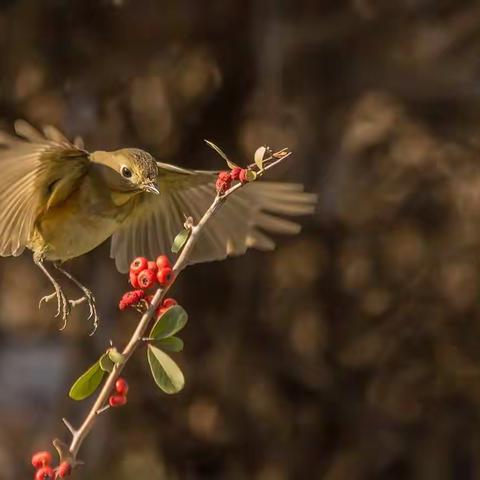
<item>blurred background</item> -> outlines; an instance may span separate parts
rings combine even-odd
[[[237,163],[247,163],[257,146],[290,147],[296,154],[271,177],[305,183],[307,190],[319,193],[318,213],[302,220],[304,228],[300,237],[281,239],[273,253],[249,252],[245,257],[188,268],[172,292],[191,316],[183,335],[186,351],[175,356],[188,378],[185,390],[177,396],[163,395],[154,385],[140,351],[124,372],[131,386],[128,407],[102,417],[80,453],[86,464],[75,476],[84,479],[233,480],[480,479],[480,258],[480,1],[444,0],[227,0],[217,1],[91,0],[3,0],[0,4],[0,128],[10,131],[16,118],[58,126],[70,136],[82,135],[89,149],[144,148],[161,160],[193,168],[222,168],[222,160],[202,142],[205,137],[220,145]],[[0,261],[0,479],[33,477],[29,461],[32,451],[49,448],[52,437],[69,438],[60,418],[79,424],[91,402],[71,402],[66,395],[73,380],[105,350],[111,339],[121,347],[135,326],[136,314],[117,311],[118,296],[128,288],[126,277],[117,274],[106,244],[68,267],[95,292],[103,322],[92,339],[85,309],[78,308],[65,331],[59,333],[53,305],[37,310],[37,302],[51,287],[28,255]]]

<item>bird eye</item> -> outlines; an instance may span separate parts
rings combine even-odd
[[[124,166],[121,169],[121,175],[126,178],[130,178],[132,177],[132,173],[130,169],[128,167]]]

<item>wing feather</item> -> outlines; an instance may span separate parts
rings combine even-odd
[[[51,125],[47,125],[43,127],[43,131],[46,138],[46,139],[61,145],[71,145],[69,141],[58,129]]]
[[[297,234],[301,227],[296,223],[281,217],[304,215],[314,212],[317,195],[305,193],[302,185],[298,184],[257,181],[247,185],[231,196],[222,208],[210,219],[191,255],[190,263],[194,263],[222,259],[228,256],[243,254],[250,247],[266,250],[274,249],[275,243],[266,233]],[[139,197],[135,215],[131,216],[113,236],[111,246],[111,255],[115,260],[117,268],[122,272],[128,271],[130,262],[135,256],[144,255],[152,258],[162,253],[171,256],[170,250],[174,237],[183,227],[184,215],[189,216],[197,223],[211,204],[215,196],[215,173],[187,170],[162,163],[160,167],[159,181],[161,188],[161,195],[143,194]]]
[[[56,181],[65,177],[79,177],[86,172],[88,163],[88,152],[79,149],[72,144],[56,128],[49,126],[45,127],[44,132],[45,136],[26,122],[18,119],[15,123],[15,132],[23,139],[0,132],[0,165],[2,173],[0,180],[0,256],[20,255],[30,241],[34,230],[35,222],[42,210],[48,203],[50,192],[49,187]]]
[[[24,120],[19,119],[14,122],[15,133],[20,136],[33,143],[37,143],[42,144],[45,140],[44,136],[36,129],[31,125]]]

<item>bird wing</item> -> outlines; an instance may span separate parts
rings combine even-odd
[[[58,130],[51,126],[45,126],[42,134],[24,121],[18,120],[15,124],[15,131],[22,139],[0,132],[0,256],[20,255],[28,244],[34,230],[35,222],[41,212],[67,197],[76,182],[88,169],[88,153],[74,143],[69,142]]]
[[[301,184],[256,181],[245,185],[231,196],[223,206],[206,224],[188,262],[193,263],[224,259],[228,256],[243,254],[250,247],[265,250],[274,249],[274,241],[265,233],[296,234],[301,226],[280,216],[301,215],[312,213],[315,209],[316,195],[305,193]],[[216,172],[186,170],[166,164],[159,163],[160,173],[160,195],[143,194],[137,197],[136,211],[112,237],[111,254],[120,272],[127,272],[131,261],[137,256],[155,257],[160,254],[170,254],[173,239],[183,227],[185,216],[191,216],[196,224],[214,200]]]

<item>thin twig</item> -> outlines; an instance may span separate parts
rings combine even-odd
[[[237,183],[223,194],[218,194],[211,205],[197,224],[191,228],[191,233],[178,258],[173,268],[173,276],[169,285],[163,288],[158,288],[154,295],[150,305],[141,318],[127,345],[122,352],[124,359],[123,364],[115,364],[108,376],[90,410],[81,425],[77,430],[65,419],[62,420],[72,435],[70,446],[65,446],[68,450],[64,452],[57,444],[63,442],[56,441],[58,449],[61,455],[69,458],[73,466],[80,464],[77,457],[83,442],[93,428],[99,413],[106,409],[109,396],[113,389],[115,384],[127,362],[135,351],[145,340],[145,333],[155,314],[158,307],[182,270],[187,266],[190,255],[205,225],[231,194],[243,186],[241,183]],[[284,160],[292,153],[283,149],[264,159],[264,168],[256,173],[261,177],[265,172]]]
[[[65,425],[72,435],[74,435],[75,434],[75,430],[68,420],[65,418],[62,419],[62,420]]]

